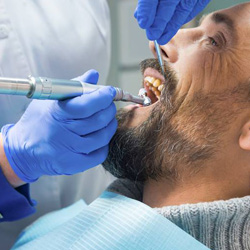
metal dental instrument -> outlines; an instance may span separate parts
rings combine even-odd
[[[94,85],[87,83],[74,80],[53,79],[44,77],[34,77],[30,76],[26,79],[10,78],[6,78],[0,77],[0,94],[15,95],[25,96],[32,99],[63,100],[79,96],[83,94],[92,92],[99,88],[105,87],[101,85]],[[132,102],[146,106],[150,105],[151,101],[148,97],[144,96],[135,96],[119,88],[114,87],[116,91],[116,95],[114,101]]]
[[[155,40],[154,39],[154,43],[158,59],[159,63],[160,64],[163,76],[165,77],[165,72],[164,65],[163,61],[160,47],[157,41]]]
[[[151,105],[151,99],[147,96],[147,92],[145,88],[141,88],[139,91],[138,97],[139,96],[143,98],[144,98],[144,106],[148,106]]]

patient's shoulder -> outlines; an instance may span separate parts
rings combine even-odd
[[[126,179],[117,179],[107,188],[107,192],[108,191],[120,194],[133,199],[140,201],[142,201],[142,200],[143,182],[136,182]]]

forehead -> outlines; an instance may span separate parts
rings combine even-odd
[[[226,9],[220,10],[210,14],[204,18],[204,21],[208,19],[211,20],[211,19],[217,23],[220,23],[220,21],[225,22],[223,23],[229,24],[229,27],[234,25],[236,29],[241,28],[243,24],[243,28],[250,28],[250,2],[247,3],[241,4]],[[218,18],[214,18],[217,14]]]

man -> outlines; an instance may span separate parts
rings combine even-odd
[[[166,80],[159,102],[146,108],[131,107],[126,111],[121,111],[118,116],[119,128],[111,143],[110,154],[104,166],[117,177],[144,182],[143,188],[142,201],[176,224],[184,230],[212,249],[250,249],[250,217],[249,213],[250,203],[249,190],[250,170],[250,107],[249,61],[250,45],[249,41],[250,31],[250,2],[217,12],[204,18],[198,28],[181,30],[168,44],[161,47],[166,61]],[[147,67],[158,68],[153,60],[149,60],[142,63],[142,69],[144,73],[144,85],[150,81],[149,75],[160,79],[159,73]],[[154,53],[153,43],[150,46]],[[119,190],[119,186],[112,189]]]
[[[182,30],[166,45],[162,47],[167,62],[164,87],[159,101],[148,107],[129,106],[126,110],[121,111],[118,116],[119,125],[117,133],[111,142],[109,156],[104,165],[106,169],[118,177],[130,179],[131,183],[121,180],[108,189],[123,194],[143,202],[212,249],[250,249],[250,212],[249,182],[250,176],[250,99],[249,70],[250,2],[237,6],[211,14],[204,19],[198,28]],[[26,246],[38,247],[43,242],[38,239],[44,239],[46,244],[50,238],[57,236],[57,242],[62,241],[67,234],[66,228],[71,229],[71,224],[79,222],[77,216],[62,227],[53,227],[53,232],[40,232],[39,237],[31,233],[34,228],[38,229],[39,222],[29,229],[30,235],[25,240],[25,235],[19,239],[24,250]],[[150,96],[157,95],[159,90],[159,83],[164,81],[159,72],[159,67],[154,59],[141,63],[145,79],[144,84],[148,90]],[[89,228],[94,228],[98,224],[105,228],[105,221],[97,220],[96,224],[91,224]],[[85,236],[80,232],[75,245],[82,246],[81,239]],[[135,188],[139,181],[143,182],[143,191]],[[76,232],[69,230],[71,237],[75,237]],[[92,217],[99,218],[98,213],[92,212]],[[116,230],[120,230],[119,223]],[[86,245],[92,241],[85,241]],[[115,197],[110,196],[110,201]]]

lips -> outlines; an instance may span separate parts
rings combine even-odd
[[[164,87],[165,80],[162,74],[156,69],[152,67],[149,67],[145,69],[143,74],[144,78],[143,85],[147,92],[147,96],[151,99],[152,103],[153,103],[157,102],[160,97],[162,91]]]

